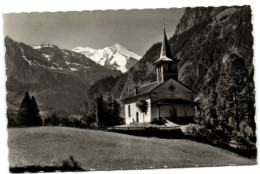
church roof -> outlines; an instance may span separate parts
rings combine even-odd
[[[135,97],[142,96],[142,95],[150,93],[151,91],[161,85],[162,84],[160,84],[156,81],[157,82],[153,82],[143,86],[137,88],[137,94],[135,94],[135,92],[132,93],[126,97],[121,100],[123,100]]]
[[[178,62],[179,60],[173,57],[171,51],[168,41],[165,30],[164,28],[164,34],[162,43],[161,48],[160,58],[156,61],[155,60],[154,64],[157,64],[161,62]]]
[[[179,104],[196,104],[196,105],[200,103],[192,101],[181,99],[160,99],[162,100],[157,101],[151,104],[156,105],[172,104],[176,103]]]
[[[162,83],[158,83],[157,81],[155,82],[153,82],[143,86],[137,88],[137,94],[134,92],[129,95],[126,97],[122,99],[122,101],[132,98],[137,98],[144,95],[149,94],[151,94],[153,90],[154,90],[158,87],[164,84],[166,82]],[[196,93],[195,91],[181,82],[175,79],[172,80],[174,80],[180,84],[194,93]],[[168,81],[167,79],[166,83]]]

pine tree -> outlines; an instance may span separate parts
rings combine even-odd
[[[254,89],[253,72],[252,72],[250,73],[249,73],[245,81],[246,85],[247,84],[244,89],[240,92],[240,107],[239,105],[240,110],[239,111],[242,116],[243,116],[242,118],[245,125],[244,124],[244,128],[240,128],[243,134],[248,134],[243,136],[252,136],[250,137],[254,139],[254,141],[256,140],[256,136],[255,132],[256,132],[255,113],[255,93]],[[252,130],[249,132],[248,128]],[[248,130],[245,130],[246,129]]]
[[[28,92],[26,92],[25,95],[24,99],[23,99],[20,107],[17,114],[18,121],[18,125],[23,127],[24,126],[40,126],[42,123],[41,118],[39,113],[40,113],[37,103],[33,95],[31,99]]]
[[[217,125],[216,124],[217,115],[216,106],[217,102],[218,94],[215,90],[211,90],[209,95],[201,105],[196,107],[196,115],[195,119],[198,119],[194,121],[204,125],[205,126],[210,129],[215,129]]]
[[[97,106],[96,120],[97,119],[96,121],[98,126],[101,127],[106,127],[106,122],[104,108],[104,101],[102,95],[99,97],[98,96],[96,100],[97,104],[96,106]]]
[[[104,111],[106,116],[105,118],[106,126],[114,126],[122,124],[123,122],[122,118],[120,116],[120,104],[114,99],[113,98],[109,93],[106,98],[104,100]]]
[[[18,122],[19,126],[30,126],[30,119],[32,111],[32,102],[31,100],[28,91],[27,93],[26,91],[25,96],[22,101],[21,105],[18,111],[17,118],[18,116]]]
[[[95,99],[93,98],[89,98],[85,104],[84,103],[84,107],[87,107],[83,109],[85,110],[84,111],[82,120],[83,124],[87,127],[91,127],[95,126],[96,121],[97,121],[96,119],[97,109],[96,107],[97,103]]]
[[[217,102],[217,112],[219,123],[220,125],[230,129],[237,130],[235,131],[240,132],[240,124],[244,117],[245,116],[241,114],[245,111],[248,112],[248,109],[244,110],[242,106],[246,105],[243,100],[242,92],[247,85],[245,81],[247,75],[247,71],[246,71],[244,59],[235,54],[231,54],[227,59],[225,63],[224,68],[219,78],[217,86],[218,99]]]
[[[117,123],[115,123],[115,118],[113,106],[114,104],[112,103],[114,103],[111,95],[109,94],[105,97],[104,102],[104,111],[106,115],[106,126],[113,126]]]
[[[59,124],[59,119],[56,113],[54,113],[51,115],[50,122],[52,126],[58,126]]]
[[[31,100],[32,108],[32,114],[31,112],[32,120],[31,118],[32,122],[31,125],[34,126],[39,126],[43,123],[42,122],[40,115],[40,111],[38,107],[37,103],[33,95]]]

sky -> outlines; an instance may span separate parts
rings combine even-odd
[[[15,13],[10,13],[4,14],[4,34],[17,41],[32,45],[38,45],[44,42],[52,43],[63,49],[71,49],[78,46],[85,47],[90,47],[96,49],[101,49],[107,46],[112,46],[115,42],[138,54],[143,56],[147,50],[151,47],[153,43],[161,42],[163,34],[163,20],[166,24],[166,32],[169,39],[174,33],[177,25],[184,12],[185,8],[172,8],[170,9],[121,10],[78,11],[62,12],[51,12]]]

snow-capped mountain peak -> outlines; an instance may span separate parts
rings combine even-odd
[[[34,49],[40,49],[45,47],[49,48],[47,47],[52,48],[57,48],[57,46],[46,42],[42,42],[44,43],[41,43],[41,45],[32,45],[30,46]]]
[[[139,61],[142,57],[131,51],[130,51],[121,45],[117,43],[116,43],[111,46],[100,49],[95,49],[87,47],[77,47],[72,49],[72,51],[83,54],[97,63],[103,66],[105,66],[111,69],[114,69],[119,70],[124,73],[125,72],[132,67],[135,63]]]

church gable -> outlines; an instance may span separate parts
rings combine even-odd
[[[152,101],[153,103],[159,100],[164,99],[181,99],[191,101],[193,101],[193,95],[195,92],[191,89],[186,86],[180,82],[174,79],[169,79],[169,80],[159,86],[152,91],[151,90]]]

